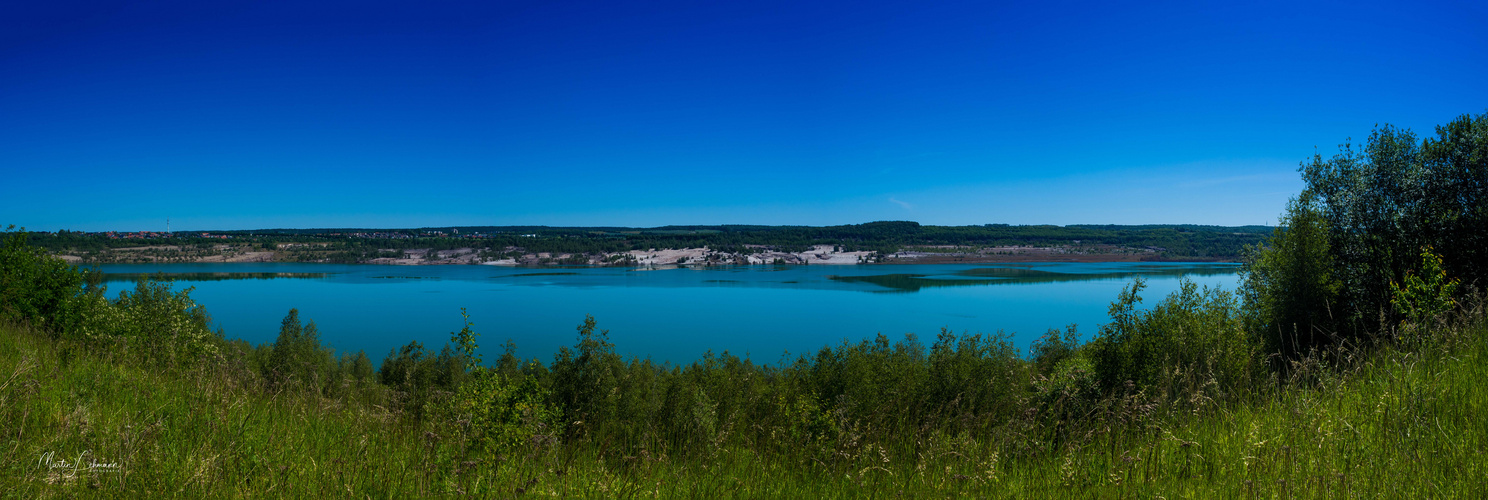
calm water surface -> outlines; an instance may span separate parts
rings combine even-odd
[[[1045,330],[1076,323],[1086,340],[1095,334],[1116,294],[1137,275],[1147,277],[1146,306],[1175,290],[1181,276],[1207,286],[1236,287],[1235,264],[1156,263],[1048,263],[843,266],[750,266],[667,269],[595,268],[539,269],[484,266],[392,266],[312,264],[187,264],[103,265],[112,296],[141,274],[161,272],[177,280],[177,288],[196,287],[191,296],[204,306],[227,335],[257,343],[274,341],[282,318],[291,307],[317,324],[323,341],[340,350],[364,350],[376,361],[395,347],[416,340],[437,351],[462,324],[458,309],[467,307],[489,360],[507,339],[515,341],[521,356],[549,360],[558,347],[575,343],[577,325],[592,314],[622,354],[661,361],[688,363],[708,351],[725,351],[769,363],[847,341],[856,342],[882,333],[896,340],[911,332],[928,345],[943,326],[959,333],[1010,332],[1021,349]]]

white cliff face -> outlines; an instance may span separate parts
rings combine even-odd
[[[711,252],[705,247],[703,248],[668,249],[644,250],[633,250],[624,254],[634,259],[636,264],[645,266],[664,265],[675,265],[679,263],[702,263]]]
[[[853,252],[838,252],[833,245],[817,245],[811,250],[800,254],[807,264],[844,265],[855,265],[868,259],[872,252],[863,251]]]
[[[721,253],[707,248],[636,250],[622,254],[633,260],[636,265],[646,266],[721,263],[769,264],[781,261],[791,264],[855,265],[867,261],[873,253],[868,251],[850,252],[840,252],[832,245],[818,245],[805,252],[786,252],[766,251],[749,254]]]
[[[385,257],[370,259],[365,263],[389,265],[434,265],[473,264],[499,266],[539,266],[557,264],[644,266],[713,265],[745,264],[766,265],[780,262],[796,265],[806,264],[819,265],[853,265],[872,262],[873,251],[844,252],[831,245],[817,245],[804,252],[784,252],[770,250],[764,247],[754,247],[757,252],[748,254],[718,252],[708,248],[652,249],[604,254],[534,253],[491,260],[482,259],[478,248],[458,248],[449,250],[415,249],[404,250],[400,257]],[[250,256],[267,261],[271,252],[258,252]],[[515,250],[509,246],[507,251]]]

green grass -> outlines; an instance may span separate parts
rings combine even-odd
[[[1136,396],[1109,400],[1103,415],[1069,427],[1068,436],[1051,430],[1056,420],[1023,416],[974,432],[879,430],[848,425],[837,438],[770,443],[785,427],[766,428],[720,415],[716,446],[669,455],[662,438],[641,438],[629,447],[575,430],[565,441],[539,436],[497,453],[468,453],[459,425],[432,418],[416,421],[389,409],[390,389],[373,383],[332,399],[301,391],[266,392],[247,369],[229,362],[191,370],[147,369],[13,326],[0,326],[0,490],[6,498],[88,497],[280,497],[565,496],[591,498],[967,497],[1230,498],[1441,497],[1480,498],[1488,493],[1488,417],[1488,328],[1479,320],[1444,330],[1435,344],[1410,350],[1379,348],[1357,360],[1299,366],[1296,379],[1254,396],[1168,405]],[[47,459],[57,460],[98,462],[99,468],[62,468]]]

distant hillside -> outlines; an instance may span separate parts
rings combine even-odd
[[[1237,260],[1246,246],[1260,243],[1274,228],[1264,226],[1140,225],[1018,225],[936,226],[907,221],[882,221],[860,224],[832,226],[689,225],[651,227],[452,226],[405,229],[346,228],[185,231],[174,233],[32,233],[31,244],[86,262],[202,262],[256,260],[325,262],[431,263],[475,263],[511,259],[520,264],[624,264],[637,260],[636,252],[675,249],[708,249],[692,263],[726,264],[755,262],[749,256],[764,253],[800,254],[830,247],[830,251],[859,254],[863,262],[906,261],[953,253],[959,261],[1029,260],[1050,253],[1085,260]],[[795,263],[787,254],[767,260]]]

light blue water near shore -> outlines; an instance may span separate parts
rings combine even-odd
[[[317,323],[322,340],[338,350],[365,350],[375,363],[392,348],[417,340],[436,352],[462,324],[458,309],[468,308],[488,361],[508,338],[517,343],[519,356],[550,360],[559,347],[575,343],[577,325],[590,313],[623,355],[687,364],[708,351],[728,351],[767,364],[846,341],[856,342],[882,333],[896,340],[911,332],[929,345],[943,326],[959,333],[1014,332],[1014,343],[1024,349],[1045,330],[1076,323],[1087,341],[1105,321],[1108,305],[1137,274],[1148,278],[1144,304],[1149,306],[1176,289],[1181,275],[1203,285],[1235,289],[1236,265],[1179,263],[1042,263],[845,266],[752,266],[668,269],[590,268],[539,269],[484,266],[390,266],[314,264],[159,264],[98,266],[108,275],[110,295],[133,287],[130,281],[142,273],[162,272],[177,279],[177,288],[195,286],[192,296],[230,336],[257,343],[274,341],[281,320],[291,307]]]

